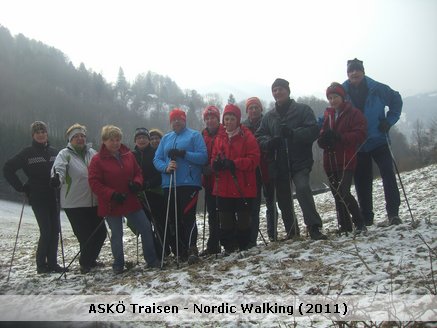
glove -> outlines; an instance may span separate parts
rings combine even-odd
[[[186,150],[174,148],[172,150],[171,148],[169,152],[168,153],[168,157],[172,159],[173,160],[177,158],[175,157],[179,157],[184,158],[186,153]]]
[[[218,158],[215,160],[214,161],[212,166],[213,170],[217,172],[225,169],[224,165],[224,161]]]
[[[233,176],[235,173],[235,164],[233,160],[228,159],[224,159],[223,162],[224,169],[229,170]]]
[[[60,187],[61,183],[59,178],[59,174],[57,172],[52,178],[51,176],[49,183],[50,187],[56,189]]]
[[[326,144],[329,148],[331,148],[335,146],[335,143],[339,142],[341,139],[341,135],[337,132],[331,129],[330,129],[323,132],[320,137],[322,141],[322,143]]]
[[[380,119],[380,122],[378,126],[379,131],[383,133],[387,133],[390,129],[391,127],[387,120],[386,119],[382,119],[381,121]]]
[[[126,199],[126,194],[122,193],[114,192],[111,197],[111,199],[118,203],[118,204],[122,204]]]
[[[21,191],[21,192],[25,193],[26,197],[29,198],[30,194],[30,185],[26,183],[26,184],[23,185]]]
[[[136,193],[142,190],[142,185],[136,182],[130,181],[129,182],[128,187],[131,192]]]
[[[281,142],[281,137],[277,136],[275,137],[274,137],[268,141],[268,149],[273,149],[271,150],[279,149]]]
[[[292,139],[293,137],[293,130],[289,128],[286,124],[281,124],[280,127],[280,136],[283,138]]]

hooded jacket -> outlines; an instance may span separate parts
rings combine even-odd
[[[209,132],[206,128],[202,131],[202,135],[206,145],[208,156],[208,160],[206,164],[206,166],[210,167],[210,165],[212,157],[212,152],[217,139],[219,135],[220,134],[224,132],[224,128],[222,124],[220,124],[216,133],[217,134],[211,135]],[[207,176],[204,172],[202,179],[202,184],[205,189],[209,192],[212,192],[215,176],[212,171],[213,170],[209,170],[208,169],[209,173]]]
[[[61,183],[60,200],[61,207],[66,208],[93,207],[97,206],[97,198],[92,192],[88,182],[88,168],[92,158],[98,152],[89,145],[86,145],[83,153],[84,157],[77,153],[70,143],[68,143],[67,147],[61,150],[58,154],[53,165],[52,172],[52,177],[55,173],[59,174],[59,178]]]
[[[91,189],[98,196],[98,215],[103,217],[110,216],[123,216],[141,209],[141,205],[135,193],[129,191],[129,182],[131,181],[142,185],[143,181],[141,170],[133,154],[128,147],[122,144],[119,151],[120,157],[118,159],[109,152],[103,143],[100,150],[91,160],[89,167],[89,175],[88,179]],[[126,194],[126,200],[121,204],[111,199],[113,192]]]
[[[383,145],[387,144],[387,138],[385,133],[379,131],[378,127],[381,120],[386,119],[390,126],[393,126],[399,119],[401,114],[403,103],[402,99],[399,93],[393,90],[388,86],[372,79],[366,76],[363,76],[368,87],[368,96],[367,96],[364,108],[359,108],[364,114],[367,120],[367,139],[360,151],[365,152],[369,152]],[[351,86],[349,79],[342,84],[348,94],[350,91]],[[389,108],[386,114],[385,109],[386,105]]]
[[[339,112],[337,119],[335,117],[335,108],[328,108],[325,110],[323,124],[320,132],[321,136],[326,130],[333,130],[339,134],[341,138],[331,150],[321,137],[318,140],[318,146],[324,149],[323,158],[323,165],[326,172],[331,172],[349,170],[354,171],[357,161],[356,154],[361,144],[365,141],[367,128],[367,123],[365,117],[358,109],[354,108],[350,102],[347,101],[342,104],[343,108]]]
[[[235,182],[229,170],[224,170],[217,172],[219,178],[214,181],[213,195],[225,198],[255,198],[257,195],[256,172],[260,159],[260,151],[257,141],[249,129],[244,126],[240,125],[240,132],[229,139],[225,129],[221,130],[214,145],[212,153],[211,166],[217,157],[233,160],[235,165],[235,174],[237,182]],[[217,180],[218,186],[214,185]]]

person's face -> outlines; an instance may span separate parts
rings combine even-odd
[[[330,95],[329,93],[328,99],[330,106],[336,109],[338,109],[343,102],[343,98],[337,94],[333,93],[331,93]]]
[[[353,86],[356,86],[360,84],[364,77],[364,72],[360,70],[356,69],[352,69],[350,72],[349,70],[347,74],[350,82]]]
[[[151,146],[155,149],[158,147],[161,139],[158,135],[153,135],[152,137],[151,135],[150,142]]]
[[[143,135],[138,135],[135,139],[135,145],[141,150],[145,149],[150,143],[150,139],[147,136]]]
[[[235,115],[231,114],[226,114],[223,118],[224,125],[227,132],[233,132],[237,127],[237,119]]]
[[[48,139],[48,135],[47,131],[41,130],[39,130],[33,134],[33,139],[37,142],[43,144],[47,143]]]
[[[208,116],[207,114],[204,121],[207,129],[211,131],[215,131],[219,126],[219,120],[217,117],[217,116],[209,114]]]
[[[172,120],[171,123],[172,130],[176,133],[178,133],[182,131],[185,127],[186,126],[186,122],[183,120],[179,118],[176,118]]]
[[[77,133],[72,137],[70,142],[73,146],[81,148],[85,147],[86,141],[86,137],[85,135],[81,133]]]
[[[249,120],[252,121],[257,121],[261,116],[262,109],[259,105],[255,104],[251,104],[247,109],[247,112]]]
[[[289,94],[288,89],[285,88],[281,86],[277,86],[272,89],[272,94],[275,100],[279,105],[283,104],[287,102],[289,98]]]
[[[119,137],[113,137],[103,142],[107,149],[111,154],[114,154],[118,152],[121,146],[121,138]]]

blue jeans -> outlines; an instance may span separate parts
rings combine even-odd
[[[383,145],[369,152],[359,152],[357,155],[357,165],[354,178],[355,182],[355,187],[360,207],[364,220],[367,225],[373,224],[373,217],[374,219],[372,192],[373,182],[372,159],[376,162],[380,172],[383,184],[386,205],[386,209],[388,217],[398,216],[398,214],[400,203],[400,196],[393,167],[392,159],[388,145]]]
[[[151,226],[150,222],[143,210],[138,210],[138,211],[130,213],[125,216],[131,226],[141,235],[141,239],[144,259],[150,265],[154,265],[158,260],[155,249]],[[122,217],[105,217],[111,230],[111,248],[114,259],[113,268],[123,268],[125,263],[124,262],[123,239],[123,232]]]

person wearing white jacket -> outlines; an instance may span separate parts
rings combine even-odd
[[[97,215],[97,198],[91,191],[88,181],[88,167],[92,157],[98,152],[86,143],[86,127],[77,123],[67,129],[66,134],[68,141],[67,147],[61,150],[58,154],[53,165],[50,185],[54,188],[61,188],[60,193],[60,205],[64,210],[71,224],[73,231],[79,242],[81,251],[79,260],[81,273],[87,273],[94,267],[99,265],[97,261],[99,254],[106,237],[106,228],[102,218]]]

